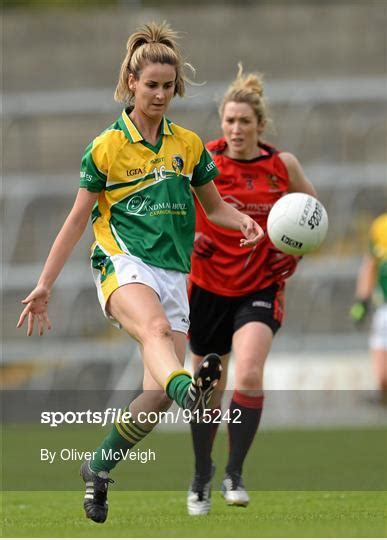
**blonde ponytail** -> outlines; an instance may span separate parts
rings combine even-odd
[[[231,101],[239,103],[247,103],[252,107],[257,119],[258,125],[265,125],[270,121],[266,99],[264,98],[263,79],[263,75],[251,73],[247,74],[243,74],[243,66],[241,62],[239,62],[237,76],[226,91],[219,108],[219,112],[221,117],[223,116],[225,105]]]
[[[165,22],[158,24],[153,22],[140,28],[130,36],[127,42],[127,52],[121,66],[118,82],[115,90],[114,99],[118,102],[128,105],[133,103],[134,96],[128,85],[128,79],[129,73],[132,73],[137,80],[139,78],[142,70],[147,63],[154,63],[169,64],[175,67],[176,71],[175,89],[174,95],[184,96],[185,92],[185,83],[190,80],[184,73],[185,68],[189,68],[195,74],[194,67],[185,62],[177,42],[179,38],[179,34],[170,28],[170,26]]]

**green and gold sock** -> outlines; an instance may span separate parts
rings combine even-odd
[[[122,459],[125,452],[129,449],[133,447],[151,432],[154,426],[149,427],[145,430],[136,423],[135,423],[131,417],[128,421],[124,422],[122,420],[116,421],[110,433],[105,438],[101,444],[94,453],[93,458],[90,462],[90,467],[94,472],[109,471],[115,467]],[[126,407],[125,411],[129,410]]]
[[[185,399],[190,385],[192,381],[191,375],[188,371],[184,370],[176,370],[170,374],[164,386],[165,391],[168,396],[172,399],[180,406],[184,408],[185,404]]]

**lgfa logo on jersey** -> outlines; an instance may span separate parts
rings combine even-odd
[[[179,155],[175,155],[173,156],[172,157],[172,165],[173,169],[177,175],[180,175],[182,171],[184,166],[184,162],[181,156]]]
[[[145,173],[145,169],[143,170],[140,168],[134,168],[126,171],[126,175],[130,177],[144,174]]]

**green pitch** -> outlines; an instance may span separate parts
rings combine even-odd
[[[106,524],[96,524],[84,518],[82,508],[82,494],[78,492],[4,492],[4,536],[37,537],[271,537],[275,536],[290,537],[384,537],[387,532],[387,493],[378,492],[250,492],[251,502],[248,508],[228,508],[219,493],[213,492],[213,508],[209,516],[189,517],[185,512],[185,492],[117,492],[111,491],[110,498],[110,514]]]
[[[157,459],[155,463],[139,464],[123,462],[111,473],[116,482],[109,490],[109,516],[106,524],[96,524],[83,517],[83,485],[79,477],[79,462],[57,462],[51,465],[40,462],[38,451],[41,446],[56,449],[72,446],[86,450],[93,449],[101,438],[102,430],[81,428],[52,429],[28,425],[14,424],[3,427],[2,462],[3,493],[2,508],[3,536],[10,537],[325,537],[385,537],[387,533],[387,493],[386,432],[383,428],[354,429],[261,431],[258,436],[246,462],[244,477],[252,501],[247,509],[227,507],[218,491],[226,459],[227,437],[225,432],[219,432],[213,453],[217,469],[213,484],[213,507],[209,516],[191,517],[186,514],[186,492],[192,473],[193,462],[189,432],[155,432],[139,446],[144,448],[148,446],[157,450]]]

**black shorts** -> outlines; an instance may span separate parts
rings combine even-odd
[[[189,332],[191,349],[194,354],[203,356],[211,352],[223,355],[231,352],[233,334],[240,328],[250,322],[261,322],[270,327],[274,335],[281,326],[283,315],[283,288],[276,284],[256,292],[244,296],[236,297],[221,296],[207,291],[192,283],[189,296],[190,306],[190,328]]]

